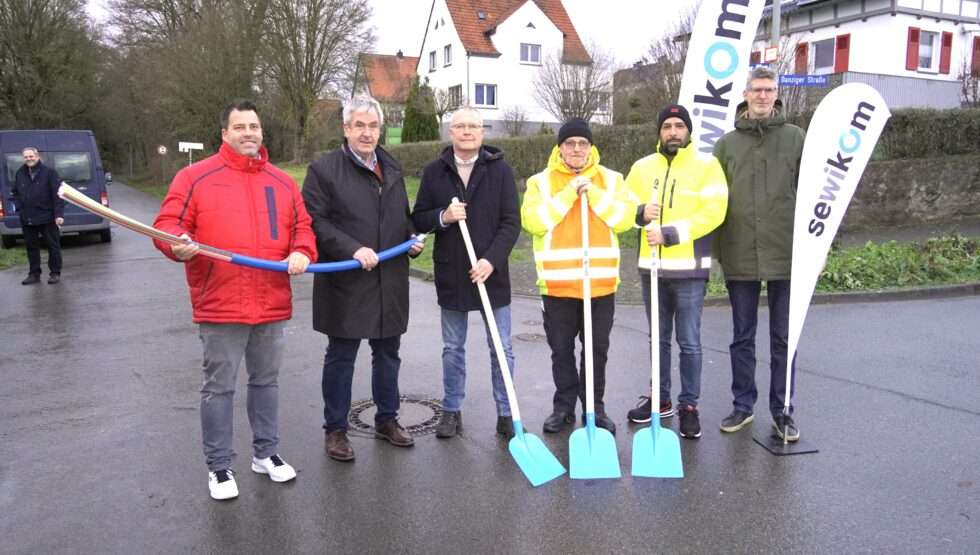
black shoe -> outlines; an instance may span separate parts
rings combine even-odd
[[[720,427],[721,431],[729,433],[737,432],[753,421],[754,417],[752,414],[735,409],[734,411],[723,420]]]
[[[795,442],[799,440],[800,436],[800,432],[791,416],[779,414],[773,416],[773,427],[778,437],[788,442]]]
[[[549,433],[557,433],[561,431],[570,424],[574,423],[574,415],[565,412],[555,411],[545,421],[543,427],[544,432]]]
[[[509,440],[515,436],[513,424],[513,418],[510,416],[498,416],[496,426],[496,433]]]
[[[649,396],[639,396],[640,401],[635,408],[628,411],[628,418],[631,422],[638,423],[647,423],[651,421],[651,412],[652,402]],[[667,399],[661,402],[659,414],[662,419],[671,417],[675,413],[670,400]]]
[[[701,437],[701,428],[699,420],[699,413],[696,407],[692,405],[683,405],[679,408],[680,422],[680,434],[682,438],[695,439]]]
[[[40,275],[32,273],[22,281],[22,285],[28,285],[35,284],[40,282]]]
[[[440,420],[437,425],[436,430],[436,438],[450,438],[456,436],[462,428],[461,415],[461,411],[443,411]]]
[[[606,413],[596,413],[595,418],[596,426],[608,430],[611,434],[615,435],[616,430],[616,426],[612,419],[608,417]]]
[[[49,284],[56,284],[60,282],[60,274],[56,273],[51,273],[47,282]]]

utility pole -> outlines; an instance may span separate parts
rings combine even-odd
[[[781,0],[772,0],[772,30],[771,45],[778,48],[780,44],[781,10]]]

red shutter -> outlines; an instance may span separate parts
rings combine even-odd
[[[972,62],[971,73],[976,76],[980,76],[980,37],[974,37],[973,46]]]
[[[834,67],[834,72],[837,73],[847,72],[849,67],[850,34],[841,35],[836,37],[836,47]]]
[[[802,42],[797,44],[795,55],[795,74],[808,74],[808,43]]]
[[[753,65],[759,64],[761,61],[762,52],[760,51],[755,51],[751,53],[750,60],[750,64]]]
[[[920,37],[920,29],[915,27],[908,27],[908,36],[906,58],[906,69],[913,71],[918,70],[919,47]]]
[[[940,60],[940,73],[945,74],[950,74],[951,54],[953,35],[951,32],[943,32],[942,34]]]

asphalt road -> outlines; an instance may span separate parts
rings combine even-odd
[[[646,334],[641,307],[618,306],[608,369],[607,407],[621,429],[616,437],[623,479],[575,482],[566,476],[532,489],[495,435],[485,342],[475,313],[471,318],[468,395],[464,407],[465,435],[448,441],[424,434],[413,449],[401,449],[358,435],[353,440],[358,460],[348,465],[324,456],[319,383],[325,338],[311,330],[311,276],[294,280],[296,313],[287,330],[289,345],[280,380],[281,452],[300,472],[294,483],[279,485],[249,471],[250,438],[242,393],[236,399],[239,499],[218,503],[208,497],[198,418],[201,347],[193,325],[181,266],[161,257],[146,238],[116,227],[112,244],[76,244],[66,249],[62,284],[21,287],[22,269],[0,271],[0,547],[1,553],[650,553],[759,553],[766,552],[979,553],[980,545],[980,297],[811,307],[799,355],[797,418],[804,439],[821,449],[817,454],[775,458],[752,441],[752,430],[722,436],[716,425],[730,409],[729,308],[706,308],[703,325],[705,356],[701,408],[704,437],[682,441],[685,479],[661,480],[630,477],[632,434],[624,414],[646,390],[649,371]],[[568,465],[568,434],[541,434],[553,389],[537,301],[514,299],[516,383],[527,425]],[[411,329],[403,339],[401,393],[424,398],[441,398],[440,334],[433,284],[413,280]],[[159,201],[118,184],[111,190],[115,208],[150,223]],[[369,357],[364,346],[355,377],[354,399],[370,397]],[[759,341],[759,390],[768,391],[767,340]],[[432,414],[424,406],[406,405],[402,421],[410,425]],[[770,426],[764,401],[757,405],[756,434]]]

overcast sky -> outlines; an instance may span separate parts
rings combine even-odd
[[[644,56],[651,41],[661,36],[679,17],[682,12],[695,4],[697,0],[563,0],[564,5],[585,44],[595,43],[607,50],[624,67]],[[374,13],[372,22],[375,27],[378,40],[375,49],[378,53],[393,54],[400,49],[407,55],[418,56],[432,0],[370,0]],[[88,0],[89,13],[98,20],[104,19],[107,0]]]

